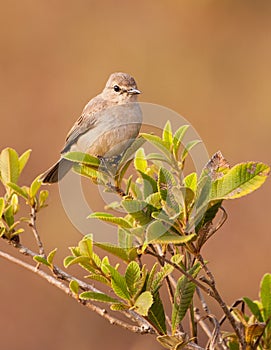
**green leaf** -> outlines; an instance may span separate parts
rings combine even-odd
[[[107,285],[110,285],[109,280],[108,282],[107,278],[102,275],[97,274],[93,273],[94,274],[91,274],[85,277],[99,282],[100,282]]]
[[[95,266],[95,267],[100,268],[101,268],[102,263],[100,258],[97,254],[93,252],[92,255],[92,261]]]
[[[111,214],[106,213],[102,212],[96,212],[91,214],[87,217],[90,218],[99,219],[99,220],[115,224],[123,228],[131,228],[132,226],[128,221],[121,217],[116,217]]]
[[[127,262],[129,262],[133,260],[137,257],[137,249],[136,247],[126,248],[121,248],[121,247],[106,243],[100,243],[96,242],[95,245],[96,246],[114,255]]]
[[[128,249],[126,248],[131,248],[133,245],[133,235],[128,230],[124,229],[123,229],[119,227],[118,230],[118,247]]]
[[[87,291],[82,293],[79,296],[80,299],[86,300],[90,300],[107,303],[113,304],[111,303],[119,303],[119,300],[118,300],[107,295],[103,293]]]
[[[76,163],[82,163],[86,165],[92,166],[98,168],[100,165],[100,160],[97,158],[86,153],[78,152],[70,152],[68,153],[63,155],[62,157],[68,160],[72,161]]]
[[[191,204],[194,199],[195,195],[193,191],[190,188],[186,187],[180,187],[174,186],[171,190],[172,193],[175,199],[175,200],[182,208],[187,207]]]
[[[90,263],[90,259],[88,257],[84,256],[75,257],[73,256],[69,256],[64,259],[64,267],[67,268],[72,265],[79,264],[83,264],[88,263],[88,264]]]
[[[4,211],[5,206],[5,202],[3,197],[0,197],[0,218],[1,218]]]
[[[148,197],[149,195],[158,191],[157,186],[157,182],[152,177],[147,174],[140,171],[138,171],[143,180],[144,194],[144,198]]]
[[[136,284],[140,278],[140,268],[138,264],[134,261],[133,261],[129,263],[126,269],[125,276],[126,283],[129,291],[132,297],[135,295],[137,291]]]
[[[121,187],[121,183],[126,173],[126,172],[128,169],[133,160],[134,159],[131,159],[129,160],[123,165],[119,168],[118,172],[116,178],[117,176],[117,183],[119,187]],[[128,187],[125,192],[126,193],[130,192],[129,191]],[[130,177],[132,180],[132,175]]]
[[[158,266],[158,265],[157,261],[153,266],[150,272],[149,274],[148,272],[147,279],[146,290],[147,290],[151,291],[151,287],[155,276],[156,270]]]
[[[130,189],[132,182],[133,175],[132,175],[127,179],[125,179],[126,188],[125,189],[125,193],[129,194],[130,193]]]
[[[183,151],[182,152],[181,156],[181,160],[184,161],[188,155],[191,150],[198,144],[202,142],[201,140],[195,140],[188,142]]]
[[[195,199],[194,209],[189,218],[189,222],[187,226],[186,231],[188,232],[192,230],[194,231],[196,226],[200,223],[206,213],[210,199],[211,186],[212,184],[211,179],[208,175],[204,175],[200,180],[197,186],[197,189]]]
[[[172,334],[174,335],[178,326],[184,317],[191,303],[194,293],[196,285],[187,277],[184,275],[178,279],[174,297],[174,301],[172,313]],[[199,272],[201,268],[199,263],[187,272],[191,275],[191,276],[195,278]]]
[[[110,273],[108,269],[108,265],[110,265],[109,259],[108,256],[104,256],[101,262],[101,264],[100,269],[105,276],[109,277]]]
[[[74,257],[78,257],[81,256],[80,250],[79,247],[69,247],[69,249],[73,255]]]
[[[137,292],[135,296],[137,298],[142,291],[143,291],[143,286],[144,288],[144,292],[145,290],[145,285],[147,277],[147,272],[146,265],[143,265],[141,271],[140,278],[136,284],[136,288]]]
[[[177,265],[182,265],[179,263],[181,263],[184,257],[184,255],[180,254],[176,254],[171,257],[171,262],[172,262]]]
[[[134,165],[135,169],[140,171],[142,172],[146,172],[147,166],[148,166],[147,162],[145,158],[145,153],[143,148],[139,148],[136,153],[135,156],[134,161]]]
[[[14,192],[11,198],[10,203],[12,205],[13,209],[13,213],[15,214],[17,213],[19,208],[19,204],[18,195],[15,193]]]
[[[152,294],[148,291],[146,291],[141,294],[140,294],[135,303],[133,308],[134,308],[136,312],[143,316],[147,316],[150,308],[151,307],[153,303],[153,299]]]
[[[37,262],[47,266],[49,267],[51,266],[48,262],[46,258],[45,258],[41,256],[37,255],[33,257],[33,260]]]
[[[23,230],[25,229],[21,228],[17,230],[13,232],[12,231],[11,238],[12,238],[18,235],[19,235],[25,231]]]
[[[28,195],[27,191],[16,184],[14,183],[7,183],[6,185],[8,186],[16,193],[20,196],[27,200],[28,200]]]
[[[141,135],[158,149],[170,160],[172,160],[172,155],[168,148],[168,144],[159,137],[158,136],[144,133],[141,134]]]
[[[72,292],[73,293],[77,295],[78,295],[79,291],[79,285],[77,281],[75,280],[71,280],[69,284],[69,287]]]
[[[122,206],[126,211],[127,213],[131,214],[139,212],[143,210],[147,207],[147,203],[141,200],[130,199],[128,198],[121,201]]]
[[[45,205],[45,203],[49,195],[49,194],[48,190],[41,190],[39,194],[39,203],[40,207],[44,207]]]
[[[263,318],[264,322],[268,322],[267,321],[271,316],[271,274],[267,273],[263,276],[261,283],[260,290],[260,298],[262,303],[263,309]]]
[[[163,223],[165,223],[169,225],[168,227],[170,228],[171,227],[174,225],[174,220],[173,220],[170,218],[169,217],[164,211],[159,211],[155,212],[152,212],[151,216],[155,219]]]
[[[23,153],[19,158],[19,165],[20,173],[22,172],[24,168],[27,163],[30,156],[32,150],[30,149],[29,149]]]
[[[53,250],[48,254],[47,261],[50,265],[52,265],[54,257],[57,251],[57,248],[56,248]]]
[[[171,125],[170,121],[167,121],[163,130],[162,138],[164,142],[165,141],[168,146],[168,149],[170,149],[170,145],[171,146],[173,142],[173,138]]]
[[[124,304],[120,303],[115,303],[117,304],[112,304],[110,307],[111,310],[116,311],[123,311],[128,309],[128,306]]]
[[[5,220],[8,226],[11,227],[14,223],[14,216],[13,207],[14,206],[10,205],[5,209],[4,216]]]
[[[38,176],[32,183],[29,190],[30,197],[33,198],[35,197],[42,184],[43,183],[39,180],[40,176]]]
[[[262,317],[261,312],[257,303],[256,303],[250,299],[246,297],[243,297],[244,302],[246,303],[251,312],[256,318],[259,322],[263,322],[263,318]]]
[[[127,149],[124,153],[120,161],[120,167],[121,167],[129,160],[131,156],[133,156],[136,151],[145,143],[145,140],[140,134]]]
[[[84,176],[91,179],[95,182],[102,179],[102,176],[100,172],[96,169],[90,167],[90,166],[82,164],[76,163],[73,166],[73,171],[78,174],[82,176]]]
[[[166,334],[166,329],[165,314],[163,305],[158,292],[154,294],[153,298],[154,300],[152,305],[150,309],[149,310],[148,317],[152,324],[159,330],[160,334]]]
[[[158,291],[159,289],[162,285],[163,280],[174,271],[174,267],[171,265],[167,263],[166,263],[157,274],[156,274],[151,287],[151,291],[154,296]]]
[[[11,183],[9,182],[16,183],[17,183],[19,177],[20,171],[20,167],[18,155],[16,151],[14,149],[10,148],[5,148],[7,149],[2,150],[0,157],[0,163],[1,177],[4,184]]]
[[[91,258],[92,258],[93,254],[93,244],[92,235],[86,235],[88,236],[84,236],[84,238],[78,243],[78,247],[80,252],[80,255],[85,256]]]
[[[171,233],[165,233],[165,234],[156,239],[152,241],[152,243],[161,244],[171,244],[169,243],[176,244],[184,244],[192,241],[196,239],[197,235],[195,234],[191,234],[183,236]]]
[[[186,343],[185,339],[183,339],[182,340],[181,335],[176,336],[168,335],[161,335],[163,336],[159,336],[156,338],[157,340],[164,348],[172,350],[176,350],[185,349],[185,345]]]
[[[265,164],[257,162],[247,162],[238,164],[232,168],[222,177],[213,182],[212,187],[211,193],[210,200],[229,199],[239,198],[248,194],[254,191],[260,187],[265,181],[270,171],[270,167]]]
[[[161,197],[159,192],[157,192],[150,194],[145,200],[145,202],[154,207],[157,209],[161,209],[162,208],[161,201]]]
[[[145,202],[141,200],[132,199],[126,199],[121,202],[121,203],[123,207],[131,216],[133,218],[142,225],[144,225],[148,223],[151,219],[147,212],[148,204]]]
[[[161,167],[159,170],[157,186],[158,186],[158,190],[162,199],[165,201],[168,199],[168,189],[170,189],[174,186],[176,186],[176,181],[174,177],[170,171],[165,168]]]
[[[168,232],[168,228],[163,224],[159,221],[154,221],[147,227],[146,234],[146,240],[148,243],[167,244],[173,243],[174,244],[183,244],[191,241],[195,239],[196,238],[196,234],[192,234],[183,236],[176,234]]]
[[[168,231],[169,227],[163,224],[162,222],[158,221],[152,221],[148,226],[146,230],[146,240],[148,243],[153,242],[157,242],[161,236],[162,236]]]
[[[146,159],[147,161],[151,161],[155,164],[158,164],[158,167],[161,161],[162,162],[166,163],[170,165],[172,165],[171,160],[166,157],[165,155],[158,153],[148,153],[150,154],[146,155]],[[158,161],[159,163],[157,163]]]
[[[117,270],[112,267],[113,266],[107,265],[109,272],[110,270],[111,280],[111,285],[113,290],[115,294],[121,298],[126,300],[130,300],[130,297],[128,289],[126,282],[125,277],[120,274]]]
[[[196,192],[197,186],[197,173],[194,172],[190,174],[185,177],[183,181],[184,185],[184,186],[189,188],[194,192]]]
[[[135,182],[131,181],[130,184],[129,188],[129,192],[131,192],[132,196],[137,199],[143,199],[143,195],[141,191],[141,189]]]
[[[183,125],[176,131],[173,138],[174,152],[175,156],[176,156],[178,152],[184,136],[186,132],[189,127],[189,125]]]

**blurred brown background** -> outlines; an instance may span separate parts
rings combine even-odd
[[[20,153],[29,148],[33,150],[31,159],[22,179],[27,183],[56,160],[66,134],[87,101],[101,90],[109,74],[115,71],[124,71],[134,75],[143,94],[140,100],[167,106],[186,117],[200,134],[210,154],[220,149],[231,164],[247,160],[260,160],[270,164],[271,113],[271,1],[202,0],[194,1],[129,1],[54,0],[1,1],[0,22],[0,90],[1,148],[12,146]],[[1,345],[3,349],[15,350],[75,349],[85,350],[98,348],[123,349],[160,349],[152,336],[136,336],[109,324],[101,318],[91,313],[37,277],[8,262],[0,260],[0,311]],[[251,196],[225,204],[230,218],[204,252],[217,279],[218,285],[228,303],[243,295],[256,298],[261,275],[270,271],[270,224],[269,219],[271,204],[269,179],[261,189]],[[67,246],[74,245],[81,237],[68,220],[61,205],[57,186],[50,186],[50,206],[40,214],[38,225],[48,249],[60,247],[60,257],[68,254]],[[3,250],[12,251],[4,242],[0,243]]]

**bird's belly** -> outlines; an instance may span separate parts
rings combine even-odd
[[[96,156],[111,157],[117,155],[119,155],[128,148],[133,141],[137,136],[141,125],[135,124],[127,125],[119,127],[103,133],[102,135],[97,138],[95,142],[93,142],[87,150],[86,153]]]

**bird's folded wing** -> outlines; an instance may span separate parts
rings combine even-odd
[[[69,132],[66,138],[66,142],[61,152],[62,154],[68,152],[73,144],[77,142],[78,138],[84,134],[91,129],[94,128],[97,121],[99,112],[109,107],[108,102],[104,100],[98,95],[98,96],[90,101],[85,107],[81,115],[75,123]]]

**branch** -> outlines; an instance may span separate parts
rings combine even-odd
[[[47,281],[47,282],[56,287],[70,297],[76,300],[80,303],[104,318],[112,325],[117,325],[132,332],[142,334],[150,333],[153,334],[155,333],[154,329],[148,325],[145,324],[140,326],[131,325],[108,314],[107,310],[101,308],[84,300],[78,299],[78,296],[71,292],[68,286],[67,286],[56,278],[39,269],[32,265],[14,257],[7,253],[0,251],[0,257],[1,257],[20,266],[21,266],[30,271],[36,274]]]
[[[52,269],[53,273],[55,274],[56,278],[67,282],[72,282],[70,281],[75,280],[83,291],[91,291],[99,293],[103,293],[100,290],[89,284],[67,273],[58,267],[54,265]],[[124,311],[123,314],[128,318],[135,322],[144,330],[149,329],[148,333],[154,334],[154,333],[158,334],[158,333],[152,325],[144,318],[132,310],[128,310],[130,311]],[[35,252],[34,252],[28,248],[19,243],[13,243],[13,246],[18,249],[20,253],[25,255],[28,256],[35,257],[33,256],[39,255]]]
[[[196,256],[201,264],[201,265],[209,279],[204,278],[204,281],[209,285],[212,290],[214,299],[216,300],[221,307],[224,312],[224,313],[231,324],[243,348],[245,345],[244,338],[238,326],[235,321],[235,320],[226,304],[221,297],[217,289],[215,284],[215,280],[211,272],[205,263],[201,255]]]
[[[58,279],[63,280],[69,282],[72,280],[75,280],[83,291],[89,291],[100,292],[100,291],[91,285],[78,279],[71,275],[67,273],[58,267],[57,266],[53,266],[53,272]],[[33,257],[38,255],[37,253],[19,243],[13,243],[13,246],[18,249],[19,252],[24,255]]]

